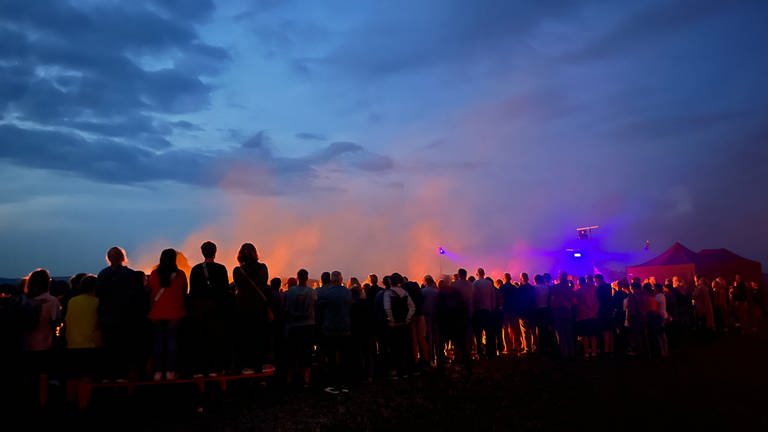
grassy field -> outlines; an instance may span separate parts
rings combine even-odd
[[[646,430],[650,429],[711,430],[734,430],[745,427],[755,430],[768,429],[768,338],[763,334],[726,335],[712,342],[691,342],[673,351],[668,359],[618,357],[613,359],[579,360],[564,362],[535,357],[522,359],[502,358],[490,361],[478,361],[471,377],[450,370],[444,374],[433,372],[394,381],[385,380],[355,385],[347,395],[328,395],[319,388],[291,392],[271,383],[234,382],[226,393],[211,393],[203,403],[206,410],[198,414],[194,388],[181,386],[149,386],[128,397],[123,389],[106,389],[97,394],[88,409],[82,412],[55,400],[33,418],[42,426],[73,424],[80,429],[125,430],[204,431],[272,430],[279,431],[364,430],[378,431],[435,430]]]

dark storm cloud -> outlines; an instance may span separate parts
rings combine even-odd
[[[201,127],[188,121],[183,120],[177,121],[171,124],[174,128],[185,131],[190,132],[200,132],[205,130]]]
[[[376,15],[364,26],[353,27],[346,31],[341,43],[324,55],[291,59],[296,69],[307,71],[315,67],[330,68],[354,75],[371,76],[393,74],[447,63],[468,62],[492,52],[502,53],[506,58],[528,46],[524,36],[544,22],[552,21],[573,13],[583,6],[577,2],[557,1],[522,3],[500,0],[491,0],[475,2],[439,0],[412,4],[407,9],[374,7],[370,13]],[[279,34],[282,40],[300,39],[303,28],[292,29],[283,27]],[[269,42],[275,38],[274,32],[267,35],[256,34]]]
[[[348,169],[383,171],[391,169],[394,164],[388,157],[369,152],[358,144],[346,142],[333,143],[308,155],[300,157],[275,157],[270,145],[271,141],[266,131],[260,131],[244,142],[239,148],[211,153],[206,153],[170,148],[161,141],[152,145],[139,146],[114,139],[86,139],[74,133],[50,130],[28,129],[6,124],[0,126],[0,158],[19,166],[68,173],[101,182],[119,184],[140,184],[155,181],[173,181],[197,186],[216,187],[228,178],[228,184],[255,194],[285,194],[311,190],[314,182],[326,164],[337,163]],[[232,180],[231,172],[236,172],[237,176]],[[268,178],[269,182],[259,181]]]
[[[199,126],[188,122],[178,123],[162,119],[158,115],[192,113],[208,107],[212,87],[201,78],[217,73],[230,56],[224,49],[206,44],[200,40],[194,25],[212,14],[213,4],[209,1],[158,1],[78,7],[76,3],[36,1],[32,2],[0,1],[0,80],[0,108],[6,117],[14,117],[24,121],[25,127],[54,126],[96,136],[95,143],[105,139],[155,148],[168,148],[174,127],[186,130],[200,130]],[[208,67],[193,67],[205,64],[216,65]]]
[[[325,135],[321,134],[306,132],[300,132],[295,134],[295,137],[304,140],[311,140],[324,141],[328,138]]]
[[[184,18],[192,21],[196,21],[207,17],[213,12],[215,8],[212,0],[154,0],[151,2],[172,17],[179,18]]]
[[[692,26],[714,18],[721,18],[740,12],[740,8],[731,3],[714,0],[686,0],[674,2],[647,2],[638,13],[623,16],[605,33],[581,50],[567,55],[567,61],[598,59],[624,54],[645,47],[647,48],[671,38],[687,38],[691,35],[686,33]],[[755,1],[740,2],[738,6],[745,6],[749,4],[756,6],[765,2]]]

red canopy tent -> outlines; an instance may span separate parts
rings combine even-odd
[[[698,274],[710,279],[722,276],[730,283],[736,274],[741,274],[745,281],[761,281],[763,276],[761,263],[740,256],[726,249],[704,249],[697,253],[677,242],[668,249],[656,257],[644,263],[627,267],[627,277],[637,276],[643,279],[653,276],[660,282],[677,275],[687,281],[692,281],[694,276]]]
[[[729,250],[721,248],[722,249],[707,249],[701,250],[698,254],[698,262],[700,266],[699,270],[701,274],[711,280],[720,276],[724,277],[729,283],[734,280],[735,274],[740,274],[743,280],[749,282],[754,281],[761,282],[763,276],[761,263],[748,259],[736,254]]]
[[[663,283],[665,279],[678,276],[687,281],[692,281],[697,271],[697,254],[681,244],[676,242],[668,249],[656,257],[644,263],[627,267],[627,276],[631,278],[636,276],[645,279],[652,276],[656,277],[657,281]]]

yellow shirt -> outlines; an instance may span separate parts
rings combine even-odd
[[[84,294],[73,297],[69,302],[67,308],[67,313],[65,319],[65,329],[67,348],[71,349],[78,348],[93,348],[102,346],[101,336],[98,324],[98,314],[97,314],[99,299],[93,295],[87,294]]]

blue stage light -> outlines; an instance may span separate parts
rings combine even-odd
[[[443,247],[438,247],[438,252],[440,255],[444,255],[446,252]]]
[[[582,253],[578,252],[574,252],[573,255],[574,258],[580,258],[582,257]]]

